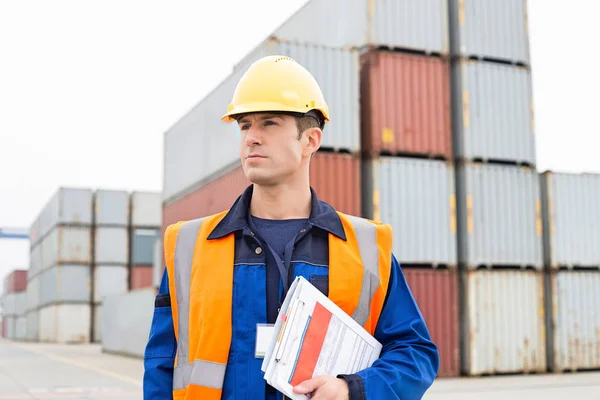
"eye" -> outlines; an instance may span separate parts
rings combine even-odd
[[[242,131],[246,130],[250,128],[250,124],[246,123],[244,123],[240,125],[240,130]]]
[[[265,122],[265,126],[273,125],[277,125],[277,123],[271,120],[266,120]]]

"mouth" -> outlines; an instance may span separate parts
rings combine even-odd
[[[253,159],[266,158],[266,157],[259,155],[255,154],[251,154],[246,157],[248,159]]]

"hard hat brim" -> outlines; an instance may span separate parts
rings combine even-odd
[[[229,111],[220,118],[224,121],[228,123],[236,121],[238,116],[244,114],[263,112],[288,112],[292,114],[304,114],[314,109],[305,108],[307,109],[300,109],[297,107],[293,107],[278,103],[270,102],[254,102],[256,103],[238,105]],[[329,116],[326,110],[322,110],[317,108],[313,108],[320,112],[323,117],[325,123],[329,123]]]

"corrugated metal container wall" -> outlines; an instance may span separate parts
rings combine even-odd
[[[39,312],[40,318],[40,341],[64,344],[73,343],[90,343],[91,315],[91,305],[85,305],[61,304],[42,308]]]
[[[46,306],[50,304],[61,303],[89,303],[91,299],[91,272],[89,266],[62,265],[51,268],[45,271],[39,276],[40,280],[40,306]]]
[[[453,119],[455,156],[460,159],[478,160],[507,161],[535,165],[536,161],[531,73],[526,69],[512,66],[487,62],[461,61],[452,65]]]
[[[163,250],[163,244],[162,237],[164,236],[161,231],[161,236],[157,238],[154,249],[153,272],[153,286],[159,288],[166,266],[164,259]]]
[[[28,275],[28,279],[30,279],[37,275],[41,271],[43,267],[42,247],[40,242],[38,244],[31,248],[29,257],[30,261]]]
[[[546,372],[546,336],[545,329],[543,273],[535,271],[503,270],[478,270],[466,272],[462,277],[463,292],[466,296],[464,306],[461,311],[463,327],[462,336],[462,354],[463,372],[468,375],[525,372]]]
[[[415,154],[439,157],[448,160],[452,159],[450,88],[450,66],[449,61],[427,56],[380,51],[372,51],[362,56],[361,87],[361,97],[362,143],[363,151],[371,155],[388,154]]]
[[[440,365],[438,377],[452,377],[460,375],[459,322],[458,285],[457,270],[443,270],[415,268],[403,268],[403,273],[424,318],[433,341],[437,345],[440,357]]]
[[[552,310],[552,322],[549,326],[548,357],[553,371],[558,372],[568,370],[573,371],[600,368],[600,273],[596,271],[551,271],[550,276],[552,298],[547,299],[548,311]]]
[[[101,325],[102,335],[102,348],[104,352],[121,354],[139,357],[143,357],[146,344],[148,340],[153,313],[156,289],[144,289],[134,291],[121,295],[107,297],[103,305]]]
[[[0,297],[2,309],[2,315],[5,316],[15,316],[16,314],[16,294],[12,293],[9,293],[4,295]]]
[[[23,291],[15,294],[15,315],[19,317],[21,317],[25,315],[27,310],[27,293]]]
[[[129,260],[129,256],[128,249],[129,245],[128,236],[128,229],[125,227],[96,227],[95,231],[94,262],[104,264],[110,263],[119,264],[127,264]]]
[[[25,317],[19,317],[16,319],[15,326],[15,340],[21,341],[25,339],[26,338],[27,330],[27,318]]]
[[[130,290],[135,290],[145,288],[153,287],[153,265],[140,265],[131,267],[130,274]]]
[[[114,295],[125,293],[128,291],[128,286],[129,272],[126,265],[121,266],[109,265],[96,265],[94,268],[94,278],[93,282],[94,286],[94,303],[98,303],[102,302],[104,297]]]
[[[103,310],[103,305],[93,305],[93,329],[94,333],[93,342],[98,343],[102,343],[102,332]]]
[[[127,226],[129,217],[129,195],[127,191],[111,190],[99,190],[95,192],[95,205],[94,209],[96,225],[106,225]]]
[[[132,254],[131,261],[132,265],[147,264],[152,264],[154,259],[154,245],[160,233],[160,229],[133,229],[131,235],[131,244],[132,248],[131,250]]]
[[[445,54],[449,52],[448,13],[446,0],[396,0],[392,1],[378,0],[311,0],[276,30],[272,36],[289,40],[338,47],[361,47],[367,45],[394,47]]]
[[[310,182],[320,200],[327,202],[340,211],[349,214],[360,215],[361,211],[360,178],[360,159],[350,155],[318,151],[311,160],[310,173]],[[163,210],[163,230],[169,225],[180,221],[189,220],[220,212],[231,207],[236,200],[250,183],[246,178],[240,166],[234,170],[211,182],[171,204],[166,205]]]
[[[457,167],[457,214],[458,218],[459,264],[465,265],[469,268],[475,268],[479,266],[517,266],[541,269],[543,265],[542,248],[542,228],[540,190],[536,172],[526,168],[502,165],[468,163]]]
[[[526,0],[509,0],[480,2],[473,0],[449,0],[451,48],[453,55],[484,57],[526,64],[530,62],[528,23]]]
[[[27,328],[26,339],[30,341],[39,341],[39,310],[34,311],[29,311],[27,314]]]
[[[5,293],[11,293],[18,292],[26,290],[27,284],[27,278],[28,270],[13,270],[5,279],[4,289]]]
[[[360,151],[360,89],[359,80],[360,76],[359,55],[357,50],[351,49],[330,48],[299,43],[283,42],[273,39],[264,42],[234,68],[245,70],[255,61],[268,55],[281,55],[293,58],[310,72],[319,84],[329,107],[332,117],[331,121],[326,125],[322,139],[321,148],[327,148],[337,150],[345,150],[355,154]]]
[[[27,311],[34,310],[38,308],[40,304],[40,294],[41,289],[40,288],[41,274],[39,274],[35,277],[29,279],[26,294],[27,292]]]
[[[544,264],[554,269],[562,267],[569,267],[600,268],[600,232],[598,228],[600,221],[600,174],[577,174],[545,172],[541,175],[542,201],[544,225]]]
[[[15,339],[15,333],[16,317],[12,316],[5,316],[3,317],[4,331],[4,336],[6,339],[13,340]]]
[[[162,207],[161,192],[133,192],[131,196],[131,225],[137,227],[160,227],[161,223],[161,209]]]
[[[44,236],[50,232],[56,225],[79,225],[88,226],[92,224],[92,215],[93,193],[91,189],[65,188],[59,188],[43,209],[41,216],[40,236]]]
[[[41,243],[43,269],[47,269],[58,264],[68,263],[81,264],[91,264],[91,228],[83,227],[63,227],[61,226],[51,232]]]
[[[457,264],[456,204],[453,166],[444,161],[389,157],[380,157],[363,163],[363,216],[388,223],[392,226],[394,233],[393,251],[401,264],[425,264],[435,266],[443,265],[454,268]]]

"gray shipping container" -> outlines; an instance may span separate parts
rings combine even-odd
[[[42,260],[43,270],[59,264],[91,264],[91,228],[87,227],[64,227],[62,226],[55,229],[41,242],[42,252]]]
[[[40,287],[41,273],[32,278],[29,278],[27,287],[26,304],[26,311],[36,310],[39,307],[40,303],[41,288]]]
[[[125,227],[96,227],[95,232],[94,255],[94,262],[97,264],[127,264],[129,260],[129,255],[128,250],[129,246],[128,229]]]
[[[128,285],[129,273],[127,265],[118,266],[114,265],[96,265],[94,268],[94,277],[93,281],[94,285],[94,303],[101,303],[106,296],[122,294],[128,292]]]
[[[525,64],[530,64],[527,0],[505,0],[497,1],[465,0],[449,0],[451,49],[453,55],[467,57],[472,56],[489,58]]]
[[[133,192],[131,196],[131,225],[135,227],[160,227],[162,218],[162,209],[161,192]]]
[[[146,229],[136,229],[131,232],[132,256],[131,265],[154,265],[154,260],[155,244],[160,234],[160,230]]]
[[[424,264],[436,266],[455,267],[457,263],[456,201],[454,179],[454,167],[444,161],[389,157],[380,157],[363,163],[363,216],[391,224],[394,232],[393,252],[402,265],[413,264]]]
[[[28,273],[28,279],[36,276],[43,269],[42,246],[39,244],[35,246],[30,250],[30,263]]]
[[[599,269],[600,265],[600,208],[600,175],[587,173],[581,174],[547,172],[540,175],[542,194],[542,202],[544,226],[544,264],[552,269],[577,267]]]
[[[273,32],[274,37],[300,42],[336,47],[362,47],[366,45],[392,47],[445,54],[449,52],[449,31],[447,0],[334,0],[311,0]]]
[[[476,270],[461,273],[461,286],[460,291],[465,297],[461,311],[462,334],[461,347],[462,371],[467,375],[525,372],[546,372],[546,348],[543,273],[535,271],[503,270]]]
[[[359,54],[358,50],[333,48],[310,45],[302,43],[298,44],[271,39],[264,42],[238,64],[234,69],[245,71],[252,63],[261,58],[270,55],[281,55],[293,58],[310,71],[320,85],[330,110],[332,120],[328,123],[323,132],[321,147],[349,151],[356,154],[360,149],[360,90],[359,83],[360,75]]]
[[[89,266],[82,265],[78,266],[74,265],[59,265],[51,268],[43,272],[40,276],[40,306],[44,307],[51,304],[66,303],[90,303],[91,299],[91,271]]]
[[[5,338],[10,340],[14,340],[16,336],[16,319],[18,319],[14,316],[8,316],[4,315],[2,323],[4,324],[5,328]]]
[[[465,60],[452,64],[452,95],[454,152],[457,159],[472,159],[512,161],[533,166],[536,162],[531,73],[524,68],[494,63]]]
[[[530,169],[513,166],[475,163],[459,164],[456,169],[458,232],[458,256],[460,266],[470,268],[500,266],[515,266],[540,269],[543,267],[542,247],[542,230],[540,188],[536,172]]]
[[[556,372],[567,371],[575,371],[600,368],[600,273],[596,271],[553,271],[546,273],[546,282],[548,295],[546,306],[549,315],[547,320],[548,334],[548,358],[552,371]]]
[[[91,306],[88,304],[62,304],[58,305],[53,305],[40,309],[39,314],[39,333],[40,341],[63,344],[72,343],[89,343],[91,332]]]
[[[39,341],[39,310],[32,310],[27,312],[27,328],[26,339],[29,341]]]
[[[119,190],[99,190],[95,192],[95,200],[94,209],[95,225],[106,225],[127,226],[129,222],[129,194],[127,191]]]
[[[15,321],[15,340],[20,341],[26,339],[27,331],[27,320],[26,316],[20,316],[22,317],[17,317]]]

